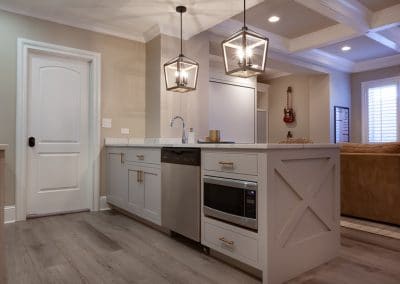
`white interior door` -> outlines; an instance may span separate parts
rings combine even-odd
[[[89,114],[89,63],[77,60],[42,54],[30,54],[29,59],[28,86],[28,126],[27,137],[35,137],[35,147],[28,146],[27,216],[49,214],[90,209],[92,205],[88,160],[89,126],[88,122]]]
[[[237,143],[255,143],[255,90],[252,88],[224,83],[210,81],[209,88],[210,92],[209,103],[209,129],[216,129],[221,130],[221,139],[225,141],[233,141]]]

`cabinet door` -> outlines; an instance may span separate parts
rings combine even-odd
[[[128,168],[128,197],[127,201],[128,211],[139,216],[143,217],[144,197],[144,188],[142,180],[142,171],[140,167],[134,165],[130,165],[126,168]]]
[[[107,201],[112,204],[121,208],[125,208],[126,202],[128,196],[127,173],[124,162],[124,151],[108,151],[106,159],[107,185]]]
[[[143,217],[148,220],[161,226],[161,170],[154,168],[148,168],[142,167],[142,175],[144,194],[143,213]]]
[[[214,82],[209,82],[209,129],[217,129],[221,130],[221,140],[232,141],[239,143],[255,143],[255,113],[256,105],[254,88],[229,84],[228,83]]]

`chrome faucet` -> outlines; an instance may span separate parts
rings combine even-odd
[[[188,139],[185,128],[185,123],[183,117],[179,116],[175,116],[175,117],[171,119],[170,126],[171,127],[173,127],[174,122],[176,119],[180,119],[182,122],[182,144],[186,144],[188,143]]]

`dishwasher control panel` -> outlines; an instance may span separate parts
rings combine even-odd
[[[164,147],[161,151],[161,162],[164,163],[181,164],[185,165],[189,165],[200,166],[201,156],[201,152],[200,148],[189,148],[183,147],[185,148],[175,147]]]

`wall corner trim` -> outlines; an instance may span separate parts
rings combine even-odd
[[[4,223],[7,224],[11,223],[15,223],[16,219],[15,205],[11,205],[13,206],[5,206],[4,209]]]
[[[100,211],[111,210],[111,209],[107,202],[107,197],[105,196],[100,196],[100,205],[99,209]]]

